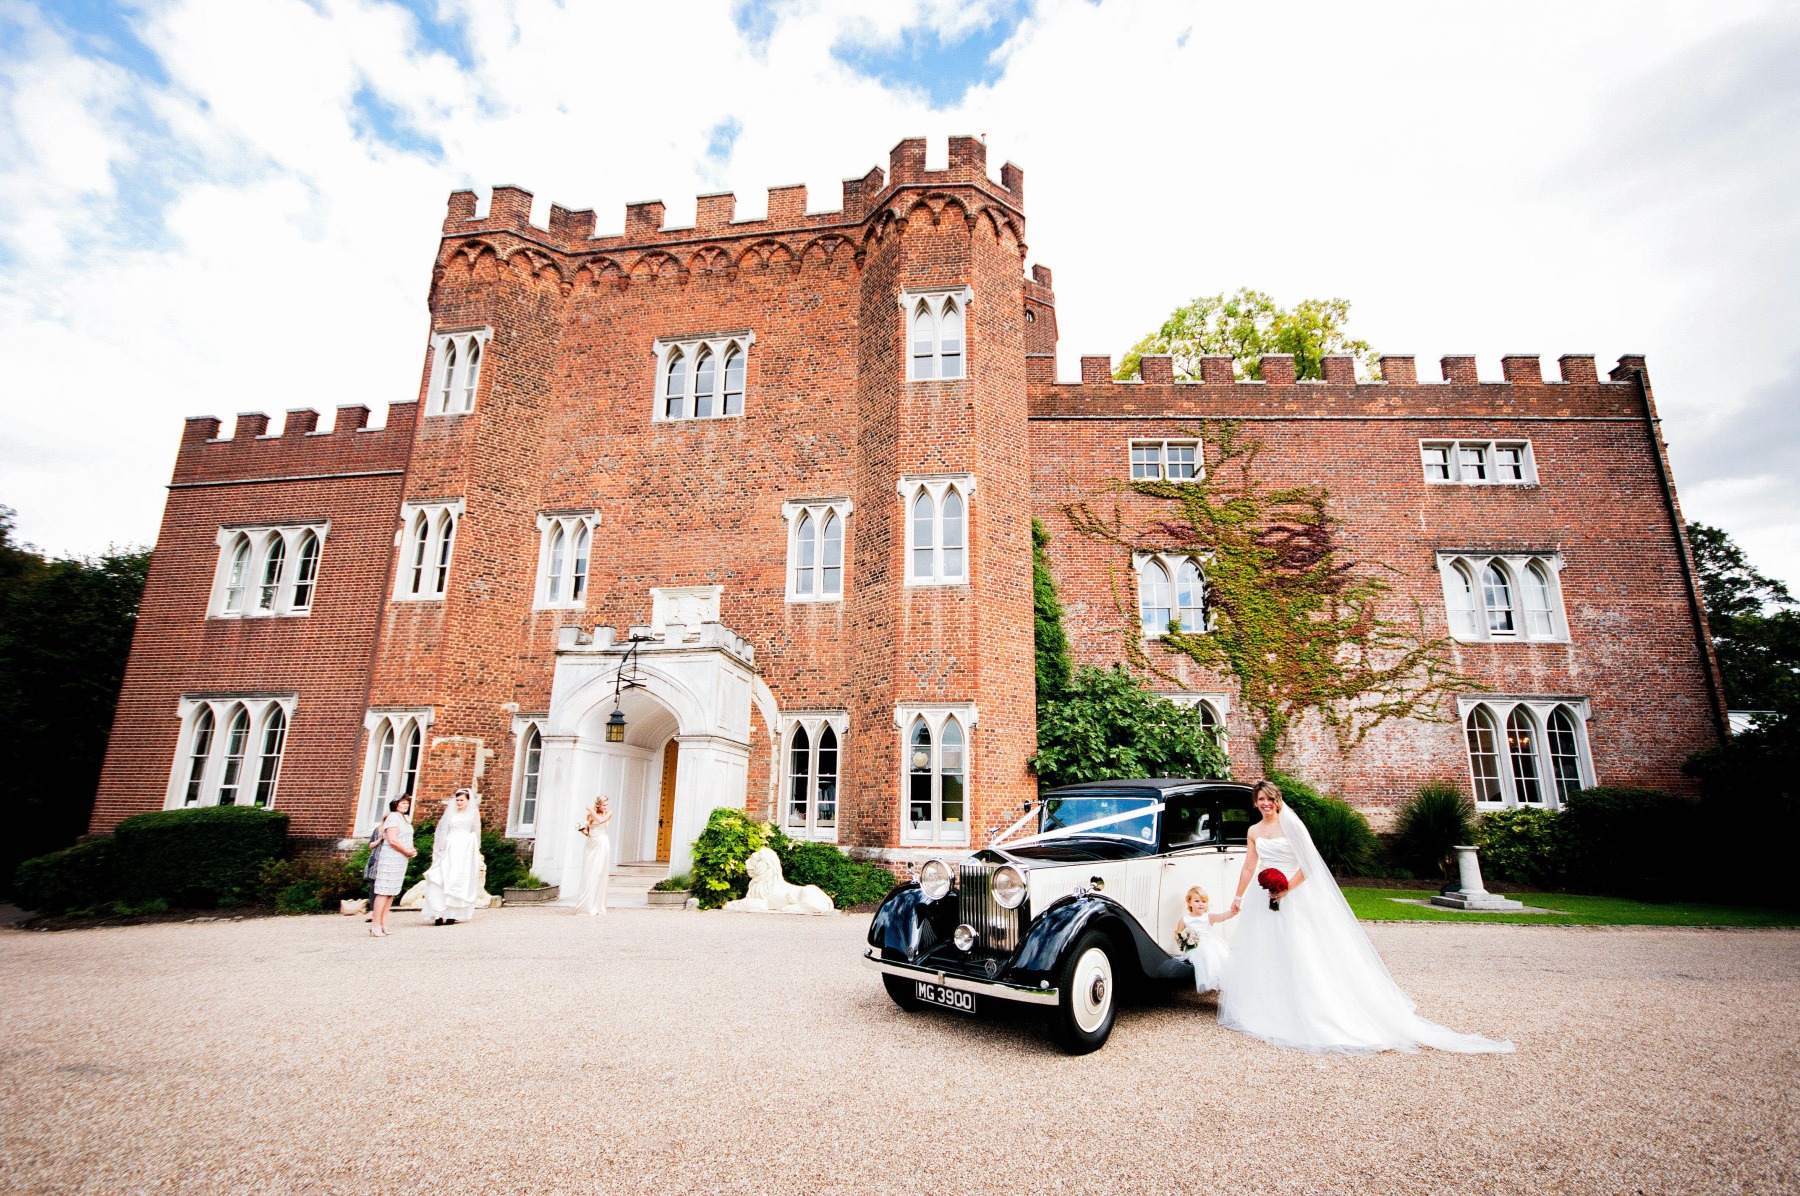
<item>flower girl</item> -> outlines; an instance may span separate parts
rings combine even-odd
[[[1187,912],[1182,918],[1176,935],[1178,946],[1184,950],[1193,967],[1197,991],[1203,993],[1218,990],[1228,949],[1223,937],[1213,929],[1215,924],[1235,916],[1235,910],[1222,914],[1209,914],[1209,898],[1203,888],[1196,886],[1189,889],[1186,895]]]

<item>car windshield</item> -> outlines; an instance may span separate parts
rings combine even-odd
[[[1110,819],[1118,819],[1092,828],[1088,833],[1098,836],[1123,838],[1154,845],[1156,838],[1156,798],[1143,796],[1079,794],[1067,796],[1050,796],[1045,799],[1040,812],[1039,833],[1078,828]]]

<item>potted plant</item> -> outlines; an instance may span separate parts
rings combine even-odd
[[[516,885],[505,887],[503,891],[503,901],[505,905],[522,904],[538,904],[547,903],[556,899],[560,891],[559,886],[548,885],[532,873],[527,872],[518,881]]]
[[[649,907],[656,908],[662,907],[681,908],[685,906],[690,894],[692,879],[690,874],[681,874],[664,879],[656,883],[647,894],[647,903]]]

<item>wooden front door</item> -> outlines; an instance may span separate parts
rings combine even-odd
[[[673,829],[677,765],[679,750],[679,743],[672,737],[666,744],[663,755],[658,829],[657,834],[656,861],[665,862],[670,859]]]

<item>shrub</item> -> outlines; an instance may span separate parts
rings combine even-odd
[[[1674,897],[1691,866],[1686,847],[1698,841],[1700,805],[1692,799],[1648,789],[1598,787],[1578,792],[1568,799],[1562,818],[1571,854],[1569,884],[1577,892],[1666,900]]]
[[[690,890],[692,886],[692,875],[688,873],[674,875],[657,882],[652,886],[654,890],[664,892],[678,892]]]
[[[879,903],[892,891],[896,882],[893,874],[880,866],[855,860],[831,844],[789,838],[778,829],[772,828],[768,845],[778,854],[785,879],[796,885],[816,885],[828,894],[839,908]]]
[[[1785,844],[1800,839],[1800,712],[1786,712],[1733,736],[1721,746],[1692,755],[1683,770],[1700,781],[1703,816],[1711,826],[1751,823],[1770,843]],[[1747,899],[1790,907],[1800,901],[1800,891],[1779,868],[1753,869],[1744,882],[1743,894]]]
[[[1321,856],[1336,875],[1369,875],[1377,871],[1381,852],[1380,843],[1363,815],[1339,798],[1321,793],[1297,778],[1275,773],[1269,776],[1280,788],[1284,799],[1305,824]]]
[[[541,881],[535,886],[528,886],[520,883],[529,877],[528,867],[520,857],[517,843],[496,832],[484,831],[481,837],[481,852],[487,868],[485,890],[491,894],[497,894],[510,887],[541,887]]]
[[[749,879],[743,865],[752,853],[766,845],[771,828],[748,817],[743,810],[722,806],[713,811],[704,830],[693,842],[693,891],[702,908],[716,908],[728,900],[743,897]]]
[[[180,906],[205,908],[216,905],[232,905],[254,900],[260,893],[259,872],[265,862],[279,858],[285,853],[288,819],[284,812],[241,806],[224,806],[145,813],[124,819],[115,830],[113,857],[120,898],[133,903],[160,897]]]
[[[1474,844],[1481,848],[1480,858],[1485,877],[1505,879],[1523,885],[1553,890],[1563,889],[1568,883],[1570,855],[1569,837],[1560,813],[1539,808],[1522,806],[1487,813],[1480,818],[1474,829]]]
[[[101,839],[23,861],[16,870],[13,882],[14,897],[22,907],[46,914],[56,914],[95,907],[113,898],[116,892],[112,864],[113,840]]]
[[[508,887],[527,890],[544,888],[548,885],[533,873],[526,871],[520,878]]]
[[[361,868],[354,861],[333,857],[313,857],[293,860],[270,860],[258,872],[262,900],[284,914],[308,914],[334,911],[341,900],[362,896],[367,891]]]
[[[1037,752],[1029,762],[1044,788],[1127,777],[1169,777],[1222,778],[1230,775],[1230,761],[1197,707],[1182,705],[1155,694],[1122,666],[1107,668],[1081,666],[1062,694],[1039,710]]]
[[[1474,810],[1472,801],[1454,784],[1439,781],[1426,783],[1400,808],[1393,850],[1394,859],[1403,867],[1420,877],[1439,876],[1446,881],[1450,879],[1454,866],[1454,847],[1471,843]]]

